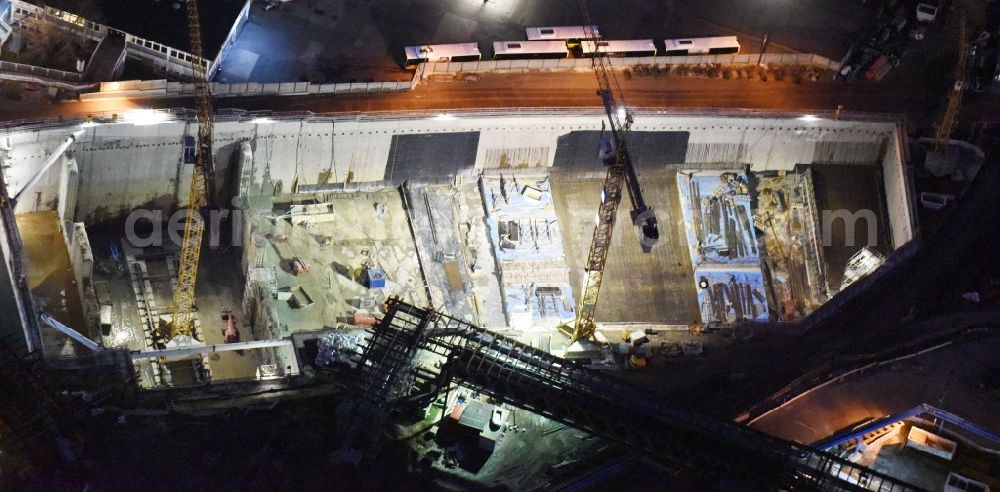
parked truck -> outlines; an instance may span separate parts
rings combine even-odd
[[[935,21],[940,9],[941,4],[940,0],[922,0],[917,4],[916,15],[917,22],[924,22],[931,23]]]
[[[868,80],[877,81],[881,80],[891,69],[899,64],[899,57],[891,53],[880,55],[865,73],[864,78]]]

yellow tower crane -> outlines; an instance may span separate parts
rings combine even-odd
[[[195,307],[195,288],[205,225],[200,213],[202,206],[214,206],[214,174],[212,137],[213,133],[213,113],[207,78],[208,63],[203,54],[202,40],[197,0],[187,0],[187,17],[192,57],[192,75],[194,80],[196,109],[198,125],[197,154],[192,172],[190,193],[179,262],[177,285],[175,293],[173,314],[168,335],[171,339],[178,335],[191,335],[193,330],[193,318]]]
[[[608,156],[604,160],[608,168],[602,191],[602,198],[585,267],[586,278],[573,326],[566,324],[558,327],[561,332],[570,337],[573,342],[593,338],[596,330],[594,316],[617,215],[617,210],[623,196],[623,189],[627,188],[632,207],[631,216],[634,225],[640,227],[642,233],[641,244],[644,252],[649,253],[659,237],[657,219],[652,209],[645,204],[628,149],[629,132],[633,121],[632,114],[626,105],[619,84],[607,57],[602,55],[597,33],[593,31],[593,26],[585,0],[580,0],[580,6],[585,22],[588,38],[584,43],[591,43],[595,55],[592,59],[592,66],[597,78],[599,89],[597,93],[601,98],[610,126],[613,148],[601,150]]]
[[[938,125],[934,141],[936,151],[944,152],[947,146],[948,139],[953,129],[961,104],[961,100],[964,89],[967,59],[969,55],[969,44],[966,38],[966,11],[964,5],[959,5],[959,49],[958,58],[955,69],[955,81],[949,93],[946,109]]]

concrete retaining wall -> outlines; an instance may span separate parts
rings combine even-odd
[[[64,233],[68,239],[67,244],[71,265],[73,270],[75,283],[81,300],[87,299],[86,289],[90,285],[94,264],[94,258],[85,224],[80,222],[71,225]],[[97,314],[92,311],[85,301],[84,304],[84,319],[90,318]],[[85,333],[89,327],[78,327],[77,329]]]
[[[186,201],[192,165],[182,165],[184,134],[196,134],[196,130],[184,122],[145,126],[123,125],[94,126],[73,148],[80,170],[78,198],[74,220],[90,223],[111,219],[137,207],[168,210],[179,200]]]
[[[753,171],[778,170],[792,170],[796,164],[824,163],[839,164],[868,164],[875,165],[879,162],[878,151],[883,141],[895,135],[894,125],[821,120],[813,121],[801,118],[746,120],[737,119],[704,121],[691,129],[686,163],[723,163],[732,162],[750,164]],[[681,128],[670,125],[667,129]]]
[[[70,224],[73,222],[72,217],[75,213],[79,180],[79,168],[74,158],[64,158],[64,162],[61,166],[58,196],[57,211],[61,227],[63,227],[66,241],[68,245],[71,239],[65,232],[70,229]]]
[[[16,195],[41,168],[45,160],[59,144],[79,128],[67,125],[66,127],[55,127],[35,132],[13,132],[8,134],[12,148],[8,160],[8,167],[6,171],[7,185],[12,196]],[[57,210],[62,177],[66,157],[61,157],[59,161],[50,167],[33,189],[19,200],[15,208],[15,213],[21,213]]]
[[[21,328],[20,336],[14,336],[13,330],[5,335],[11,348],[19,352],[30,352],[38,349],[42,346],[34,304],[28,286],[26,273],[22,255],[23,245],[21,241],[14,214],[8,207],[0,211],[0,250],[5,268],[0,269],[0,282],[5,282],[0,291],[9,291],[12,298],[12,306],[4,309],[7,314],[8,322]],[[10,148],[13,138],[8,134],[5,138],[0,138],[0,163],[5,169],[11,165]],[[8,196],[12,195],[4,179],[0,179],[0,193]]]
[[[11,230],[4,221],[0,221],[0,250],[6,268],[0,269],[0,282],[6,283],[0,291],[9,291],[13,297],[13,304],[16,308],[16,312],[9,312],[5,315],[22,328],[23,335],[8,341],[15,350],[34,351],[41,347],[40,335],[37,330],[37,321],[33,313],[33,302],[30,297],[30,292],[27,288],[25,273],[22,264],[17,261],[21,254],[13,248],[20,248],[20,244],[12,244],[16,232]]]
[[[893,138],[887,139],[884,156],[881,161],[886,207],[889,218],[892,248],[896,249],[915,237],[917,225],[916,220],[916,205],[915,194],[904,142],[905,132],[899,131]]]
[[[245,118],[241,122],[219,117],[215,130],[217,184],[220,189],[248,188],[251,194],[314,190],[342,184],[379,182],[405,174],[389,165],[405,160],[392,155],[394,137],[476,132],[478,138],[473,161],[461,165],[479,171],[496,168],[503,158],[508,164],[544,168],[552,165],[560,137],[576,131],[601,131],[601,113],[582,109],[498,116],[478,114],[364,117],[353,115],[301,118]],[[907,196],[908,182],[893,177],[903,175],[898,151],[880,153],[880,149],[893,147],[900,137],[895,122],[852,121],[793,117],[742,117],[718,115],[677,115],[638,111],[633,132],[685,132],[689,135],[685,163],[704,165],[750,163],[753,170],[791,170],[796,164],[825,163],[883,165],[895,236],[906,238],[913,233],[911,226],[895,224],[896,220],[910,220],[901,205]],[[93,126],[71,149],[80,169],[78,198],[74,221],[90,222],[112,219],[138,207],[169,209],[187,200],[192,166],[183,164],[183,136],[197,134],[195,122],[170,122],[153,125],[110,124]],[[45,154],[70,132],[65,128],[34,132],[14,132],[11,184],[14,191],[44,159]],[[55,206],[59,173],[39,182],[39,198],[19,206],[19,212]],[[433,178],[433,169],[454,169],[454,162],[430,162],[420,177]],[[253,156],[238,171],[242,142],[249,141]],[[674,162],[642,162],[646,165],[678,164]]]

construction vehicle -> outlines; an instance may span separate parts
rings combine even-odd
[[[650,340],[644,330],[639,330],[632,332],[622,331],[622,341],[619,345],[619,354],[626,357],[626,367],[633,369],[641,369],[646,367],[648,359],[652,356],[653,351],[650,344]]]
[[[294,257],[290,262],[293,273],[297,276],[311,271],[311,265],[305,260],[299,257]]]
[[[174,307],[167,337],[171,339],[178,335],[190,336],[192,332],[195,307],[195,286],[205,225],[199,211],[204,206],[214,206],[213,130],[213,113],[207,78],[207,61],[203,56],[200,22],[197,0],[188,0],[186,7],[192,59],[192,76],[194,80],[196,109],[198,125],[198,136],[183,236],[179,260],[177,284],[174,301]]]
[[[574,342],[592,339],[596,330],[594,315],[617,214],[617,210],[622,198],[623,188],[627,188],[632,208],[631,213],[632,223],[641,228],[642,235],[641,244],[644,252],[649,253],[659,237],[657,221],[654,211],[645,204],[628,148],[629,131],[633,121],[633,115],[625,103],[621,90],[607,56],[602,55],[598,42],[599,34],[593,27],[585,0],[581,0],[580,5],[589,39],[598,47],[596,55],[591,60],[599,88],[597,93],[601,98],[610,127],[611,139],[603,142],[599,153],[607,168],[597,220],[585,266],[586,277],[575,320],[570,323],[559,325],[559,330]]]
[[[884,53],[878,57],[868,70],[864,73],[864,79],[871,81],[879,81],[894,68],[900,64],[900,56],[892,52],[888,53]]]
[[[226,326],[223,330],[223,334],[225,343],[235,343],[240,341],[240,335],[235,323],[235,315],[233,314],[231,309],[225,308],[222,313],[222,320],[226,322]]]

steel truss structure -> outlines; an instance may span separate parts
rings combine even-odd
[[[197,0],[187,0],[188,27],[192,54],[192,73],[194,80],[198,131],[196,161],[192,172],[188,208],[180,254],[173,312],[169,338],[180,334],[190,336],[193,332],[193,323],[195,307],[195,288],[205,225],[200,213],[203,204],[215,208],[214,160],[213,151],[213,113],[208,83],[207,66],[203,55],[199,13]]]
[[[607,374],[587,368],[509,338],[431,310],[417,307],[391,297],[386,303],[386,314],[373,328],[357,369],[352,424],[341,449],[355,449],[371,459],[378,451],[380,436],[393,412],[415,402],[428,403],[453,381],[512,405],[595,434],[640,448],[670,466],[698,471],[721,482],[773,489],[870,490],[887,491],[920,490],[909,484],[810,447],[788,442],[743,426],[702,416],[649,399],[643,391]],[[420,360],[441,362],[436,373],[421,365]],[[429,396],[418,391],[421,380],[429,390]]]

